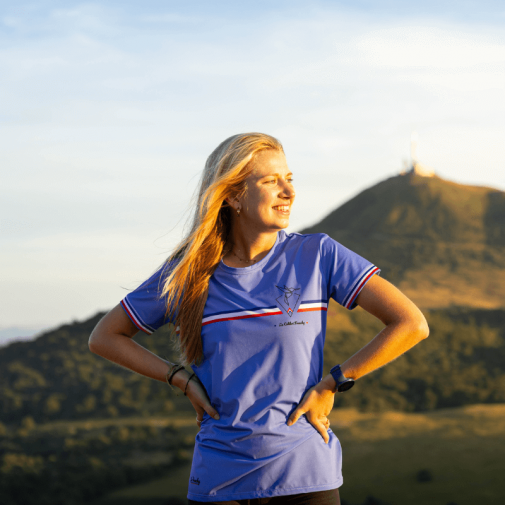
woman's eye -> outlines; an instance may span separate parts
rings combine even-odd
[[[277,181],[274,179],[270,180],[267,180],[266,183],[269,184],[275,183]]]

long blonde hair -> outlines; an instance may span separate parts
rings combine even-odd
[[[224,253],[224,249],[231,227],[231,209],[225,199],[239,198],[246,192],[246,179],[252,171],[252,160],[256,153],[268,149],[283,152],[282,144],[273,137],[260,133],[237,134],[222,142],[208,157],[201,178],[192,223],[188,233],[165,263],[169,274],[164,282],[162,296],[167,296],[167,314],[179,329],[178,345],[182,360],[185,364],[200,363],[203,358],[203,348],[201,336],[202,317],[208,293],[209,281]]]

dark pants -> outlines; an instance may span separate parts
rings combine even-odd
[[[188,500],[188,505],[196,505],[204,503],[207,505],[288,505],[340,505],[340,501],[338,489],[331,490],[291,495],[279,496],[267,498],[245,499],[233,501],[203,502]]]

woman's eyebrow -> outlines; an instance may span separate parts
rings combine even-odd
[[[279,177],[281,177],[282,176],[278,173],[272,173],[260,177],[260,179],[261,179],[274,176]],[[290,173],[286,174],[286,177],[292,176],[293,174],[292,172],[288,172]]]

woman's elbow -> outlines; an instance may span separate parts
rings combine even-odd
[[[138,330],[131,322],[120,305],[117,305],[99,321],[93,330],[89,338],[88,343],[89,350],[94,353],[103,356],[103,351],[108,352],[110,348],[117,342],[116,337],[121,336],[132,338]]]
[[[92,332],[88,340],[88,346],[90,351],[95,354],[99,354],[100,341],[99,334],[100,333],[96,332],[96,327]]]
[[[430,332],[428,324],[426,319],[420,311],[419,313],[413,322],[413,330],[412,332],[415,337],[416,343],[427,338]]]
[[[104,321],[105,318],[102,318],[95,327],[89,337],[88,342],[88,346],[90,351],[95,354],[101,355],[104,345],[107,341],[108,335],[108,328]]]

